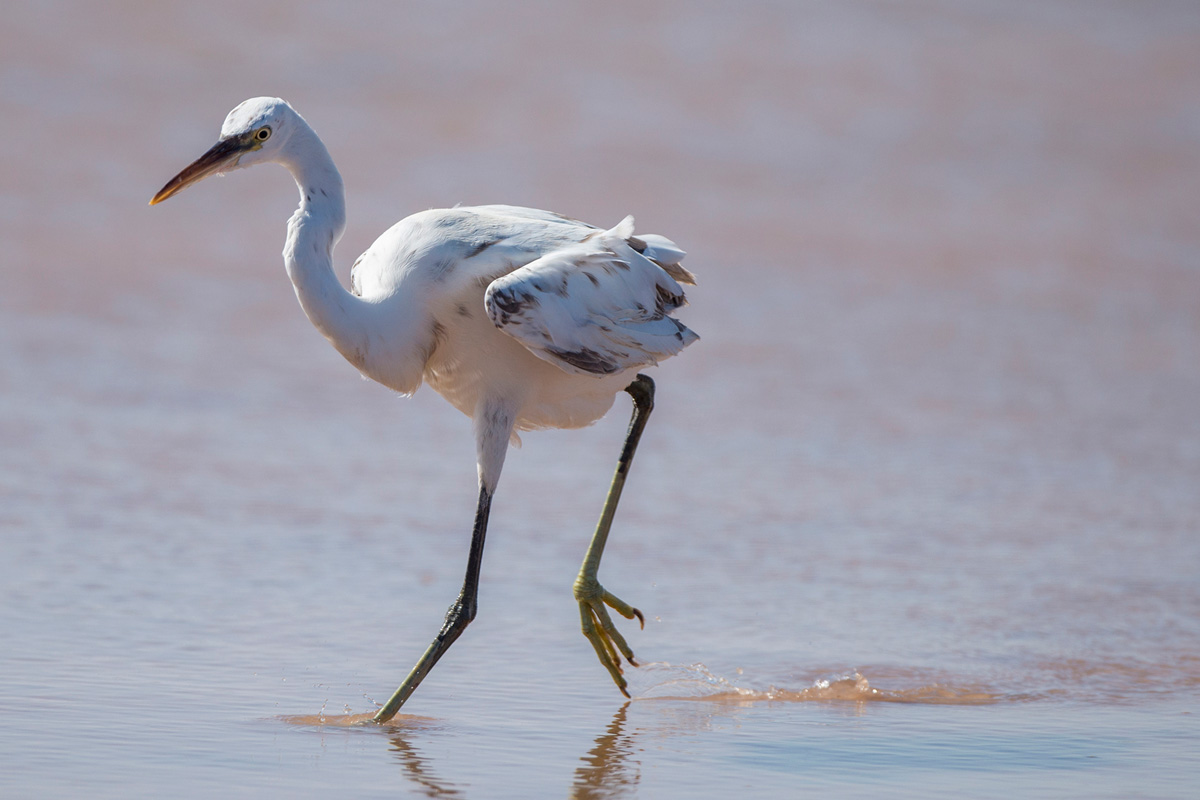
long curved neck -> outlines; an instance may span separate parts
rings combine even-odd
[[[316,328],[352,363],[360,362],[365,349],[366,332],[363,328],[363,301],[345,289],[334,272],[332,253],[345,228],[345,197],[342,179],[325,146],[307,124],[300,121],[279,161],[293,176],[300,191],[300,206],[289,220],[287,237],[283,253],[286,269],[303,310]]]

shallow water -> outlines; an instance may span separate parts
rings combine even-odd
[[[1192,797],[1200,774],[1200,184],[1200,15],[1191,4],[979,3],[610,4],[603,15],[544,3],[513,14],[487,4],[251,5],[16,3],[0,32],[0,267],[0,632],[0,795],[7,797],[309,796],[578,797]],[[478,617],[390,727],[355,725],[392,691],[435,631],[463,573],[475,490],[470,423],[427,389],[406,401],[356,377],[298,310],[277,255],[295,192],[282,171],[256,171],[202,184],[152,210],[144,204],[163,182],[210,144],[230,106],[261,92],[287,96],[324,136],[348,183],[350,227],[338,253],[343,270],[393,220],[426,206],[498,201],[538,205],[604,224],[634,212],[640,228],[678,240],[700,280],[684,317],[704,340],[655,371],[660,393],[601,570],[606,586],[647,612],[646,630],[622,625],[644,667],[628,670],[634,700],[624,702],[581,637],[570,589],[619,447],[627,405],[588,431],[530,434],[509,459],[493,512]]]

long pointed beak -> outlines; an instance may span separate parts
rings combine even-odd
[[[150,201],[149,205],[155,205],[169,198],[190,185],[237,163],[238,158],[246,151],[248,145],[240,139],[231,137],[219,141],[205,153],[169,181]]]

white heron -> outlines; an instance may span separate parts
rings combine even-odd
[[[283,261],[305,314],[330,343],[364,375],[402,394],[412,394],[424,380],[475,423],[479,493],[464,584],[435,639],[374,720],[389,721],[476,615],[478,582],[490,506],[510,442],[522,430],[583,427],[604,416],[622,389],[633,397],[633,414],[602,513],[574,585],[583,631],[619,689],[629,697],[620,657],[637,666],[631,649],[613,623],[607,608],[645,625],[642,613],[603,588],[597,573],[618,501],[641,434],[653,406],[654,381],[636,371],[676,354],[699,337],[669,314],[687,302],[680,284],[694,284],[694,276],[680,264],[684,254],[672,241],[654,234],[634,235],[632,216],[606,230],[547,211],[501,205],[423,211],[405,218],[382,234],[353,264],[349,291],[336,278],[331,257],[345,226],[344,183],[323,142],[300,115],[282,99],[261,97],[242,102],[225,118],[217,144],[171,179],[149,202],[153,206],[206,177],[268,162],[287,167],[300,191],[300,206],[289,220]]]

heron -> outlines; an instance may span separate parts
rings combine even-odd
[[[699,337],[671,314],[687,303],[681,284],[694,285],[695,277],[681,264],[685,253],[669,239],[655,234],[635,235],[632,216],[607,230],[557,213],[506,204],[420,211],[391,226],[352,264],[349,289],[336,276],[332,255],[346,222],[344,183],[324,143],[302,116],[281,98],[259,97],[243,101],[226,116],[217,143],[165,184],[149,203],[154,206],[207,177],[267,163],[285,166],[299,187],[300,205],[288,221],[283,260],[301,307],[316,329],[363,375],[405,396],[425,382],[473,421],[477,462],[478,492],[466,572],[460,592],[447,611],[440,631],[395,692],[372,718],[379,723],[390,721],[477,614],[479,577],[490,510],[508,448],[523,430],[581,428],[605,416],[622,390],[632,397],[632,414],[600,517],[573,585],[583,633],[620,692],[630,697],[621,659],[637,667],[632,649],[614,624],[608,609],[644,627],[644,614],[603,587],[597,575],[615,513],[637,446],[654,404],[655,382],[638,371],[677,354]]]

